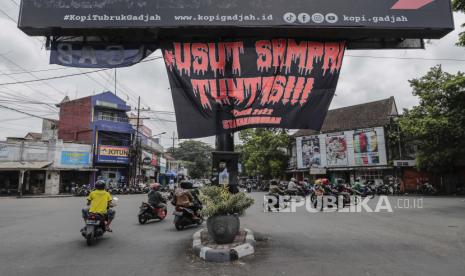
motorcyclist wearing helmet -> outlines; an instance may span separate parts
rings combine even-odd
[[[88,195],[87,200],[87,205],[91,207],[82,210],[84,222],[86,223],[87,218],[89,213],[94,213],[102,215],[106,217],[106,229],[108,232],[112,232],[110,225],[115,216],[115,210],[111,209],[112,197],[105,189],[105,182],[102,180],[98,180],[95,184],[95,189]]]
[[[167,205],[163,203],[166,201],[165,200],[162,195],[159,191],[160,185],[159,183],[153,183],[151,184],[150,185],[150,190],[148,194],[148,203],[154,208],[163,208]]]

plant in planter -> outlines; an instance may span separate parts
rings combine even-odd
[[[201,189],[200,200],[204,207],[201,212],[203,216],[208,217],[207,222],[207,228],[211,237],[219,244],[231,243],[239,232],[240,225],[239,216],[254,203],[254,199],[248,196],[243,191],[232,195],[228,190],[227,186],[218,187],[216,186],[209,186]]]

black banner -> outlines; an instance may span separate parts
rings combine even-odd
[[[125,44],[102,42],[93,42],[93,43],[78,41],[61,42],[53,41],[51,47],[50,64],[57,64],[65,66],[87,68],[104,68],[127,67],[138,63],[157,49],[158,45],[154,44]]]
[[[169,77],[175,109],[179,138],[202,137],[254,127],[265,127],[295,129],[320,129],[335,91],[343,58],[345,47],[345,42],[322,42],[288,39],[261,40],[248,38],[239,40],[211,41],[174,41],[162,43],[162,50]]]

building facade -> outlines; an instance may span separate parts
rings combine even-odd
[[[93,166],[96,170],[92,183],[99,177],[105,179],[110,183],[126,183],[130,176],[129,166],[130,164],[130,149],[132,141],[132,136],[134,132],[126,114],[130,109],[126,102],[109,91],[99,94],[70,101],[60,103],[60,111],[58,135],[58,139],[65,141],[84,143],[92,145]]]
[[[11,139],[11,138],[6,141],[0,142],[0,195],[56,194],[65,193],[70,193],[72,185],[78,185],[89,184],[92,180],[93,171],[92,164],[92,149],[91,145],[72,143],[65,143],[61,140],[39,141],[34,141],[19,138]]]
[[[300,180],[306,178],[313,179],[321,177],[327,177],[331,180],[341,178],[351,184],[357,178],[367,181],[382,181],[391,178],[402,176],[402,168],[394,162],[397,156],[397,147],[393,147],[388,138],[391,127],[393,121],[398,115],[394,97],[382,100],[358,105],[329,110],[320,132],[309,130],[299,130],[293,135],[294,139],[290,149],[290,158],[288,174]],[[410,160],[408,168],[414,168],[414,160]]]

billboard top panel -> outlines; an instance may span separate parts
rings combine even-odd
[[[454,29],[450,0],[278,0],[103,0],[82,1],[72,0],[22,0],[18,25],[26,33],[32,35],[82,35],[114,32],[115,30],[138,31],[150,31],[155,37],[172,36],[178,37],[195,36],[241,36],[297,36],[301,37],[346,39],[369,38],[440,38]]]

